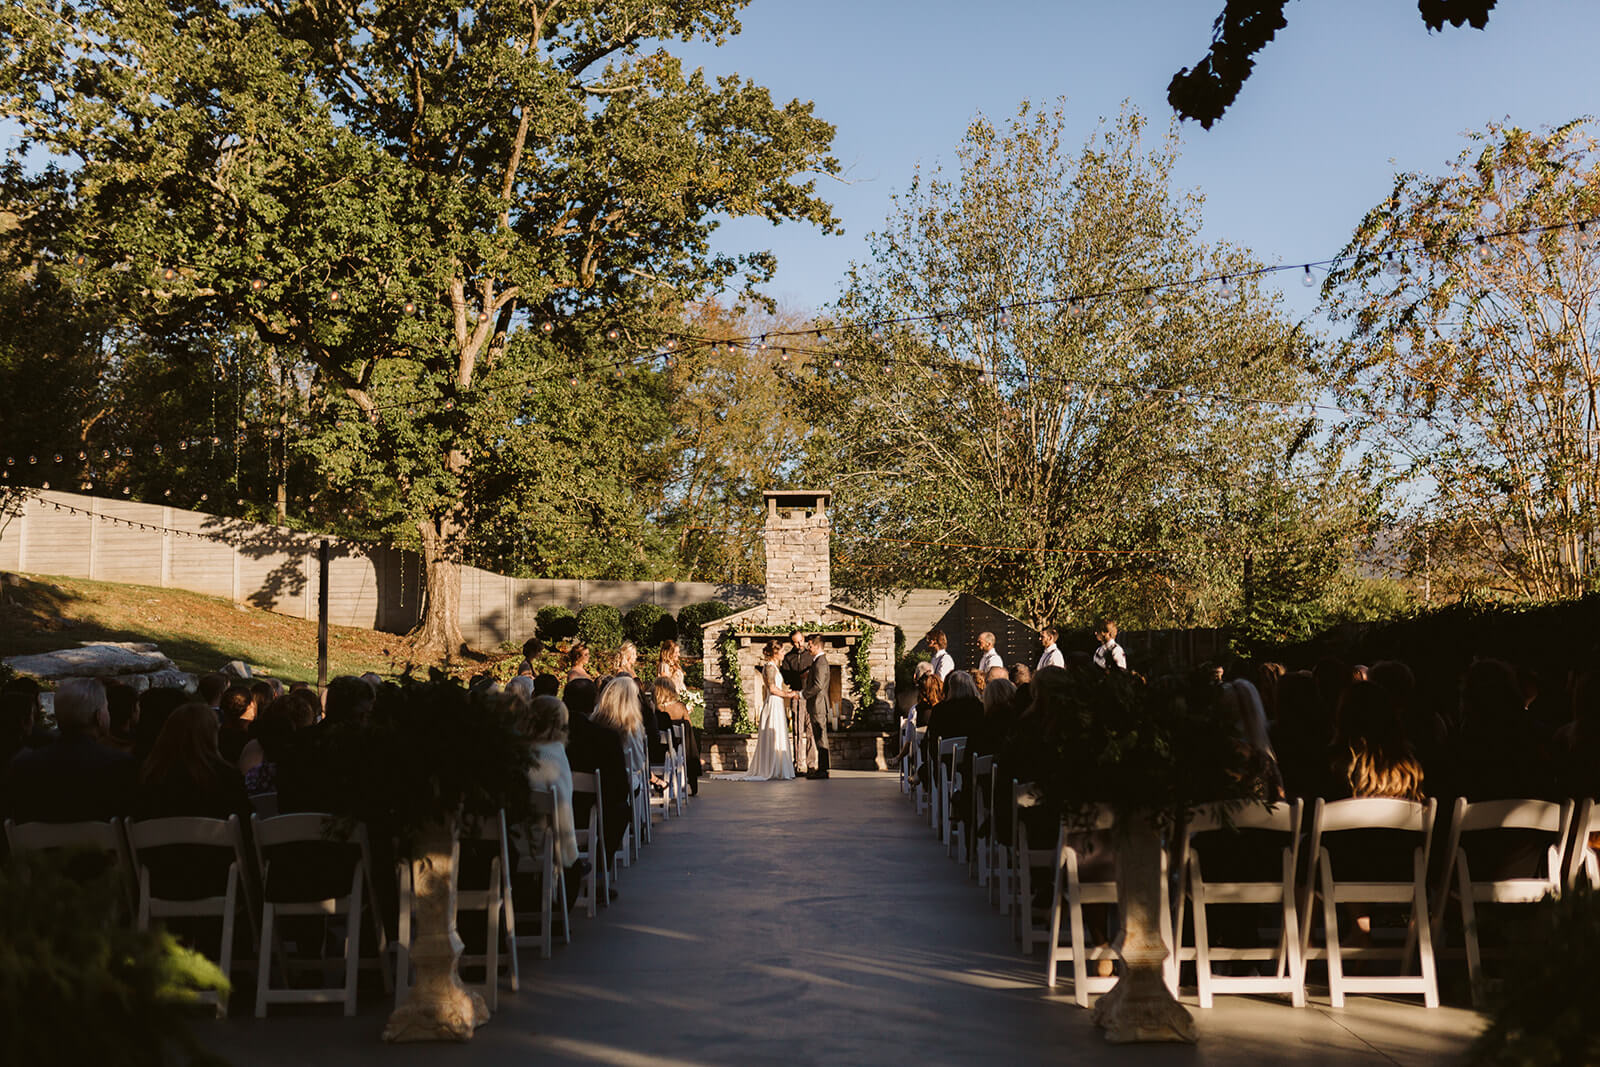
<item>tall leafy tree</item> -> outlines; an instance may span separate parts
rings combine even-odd
[[[1345,397],[1368,412],[1360,427],[1373,453],[1393,456],[1396,475],[1407,480],[1419,539],[1413,559],[1435,587],[1454,581],[1459,591],[1488,588],[1537,599],[1573,596],[1593,587],[1600,566],[1600,265],[1600,147],[1591,122],[1576,122],[1538,132],[1495,123],[1472,136],[1470,145],[1441,175],[1400,174],[1391,194],[1366,214],[1327,284],[1331,315],[1349,325],[1351,341],[1338,368]]]
[[[823,381],[803,391],[814,403],[813,463],[832,473],[846,558],[836,575],[863,590],[933,583],[980,593],[1040,624],[1109,608],[1142,622],[1175,625],[1222,622],[1238,604],[1241,550],[1250,540],[1254,498],[1288,479],[1293,455],[1315,429],[1300,407],[1315,391],[1304,338],[1248,274],[1258,265],[1240,249],[1200,243],[1200,197],[1170,187],[1176,145],[1171,133],[1148,144],[1145,120],[1131,110],[1101,124],[1077,152],[1063,142],[1064,104],[1038,110],[1027,105],[1007,126],[974,121],[957,151],[957,172],[917,176],[882,230],[871,237],[872,259],[853,268],[840,309],[841,359],[819,366]],[[1221,288],[1189,283],[1206,276],[1228,276]]]
[[[415,639],[421,652],[460,650],[458,564],[467,550],[472,468],[502,437],[507,422],[481,417],[485,379],[510,361],[510,337],[531,327],[591,366],[629,360],[656,344],[662,325],[684,302],[735,284],[754,288],[772,275],[770,254],[715,255],[708,242],[718,217],[743,215],[835,225],[809,174],[834,172],[830,127],[799,101],[777,107],[765,89],[734,77],[712,81],[683,69],[664,44],[736,33],[738,0],[661,4],[648,0],[551,0],[547,3],[321,0],[16,0],[0,14],[0,110],[23,130],[4,179],[24,235],[53,249],[75,290],[144,330],[247,325],[263,343],[305,362],[314,424],[302,446],[356,502],[372,527],[415,539],[427,562],[427,611]],[[491,395],[499,411],[507,381]]]

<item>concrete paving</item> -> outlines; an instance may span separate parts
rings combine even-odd
[[[657,824],[655,841],[622,877],[620,899],[595,920],[574,917],[574,942],[546,961],[524,952],[520,993],[501,992],[500,1011],[467,1046],[384,1046],[377,1040],[388,1006],[373,996],[356,1019],[339,1017],[336,1008],[291,1009],[262,1021],[240,1018],[200,1027],[205,1041],[241,1067],[290,1063],[569,1064],[661,1065],[702,1064],[1013,1063],[1152,1064],[1433,1064],[1457,1060],[1483,1022],[1460,1008],[1425,1009],[1416,1001],[1353,997],[1337,1012],[1315,996],[1306,1010],[1264,998],[1221,997],[1213,1010],[1194,1010],[1203,1036],[1198,1046],[1109,1047],[1063,986],[1046,990],[1043,963],[1016,952],[1007,925],[901,798],[893,775],[842,772],[827,782],[747,783],[704,781],[687,817]]]

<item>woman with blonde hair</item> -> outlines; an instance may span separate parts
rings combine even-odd
[[[616,732],[622,740],[630,774],[648,775],[647,744],[639,688],[631,675],[617,674],[602,689],[591,720]]]
[[[666,714],[673,723],[683,723],[686,770],[691,797],[698,795],[698,781],[700,774],[700,759],[697,739],[688,708],[681,698],[681,689],[668,675],[658,675],[653,685],[654,702],[658,711]]]
[[[573,788],[571,768],[566,753],[569,713],[564,703],[554,696],[538,696],[527,700],[522,692],[507,687],[515,710],[518,730],[527,741],[534,756],[534,763],[528,771],[529,786],[534,789],[551,791],[555,802],[554,826],[556,856],[561,867],[570,868],[579,859],[572,800]],[[524,676],[512,681],[522,681]]]
[[[1335,735],[1330,749],[1331,797],[1388,797],[1420,801],[1423,797],[1424,769],[1416,757],[1404,732],[1396,702],[1392,694],[1372,681],[1359,681],[1346,690],[1338,707]]]
[[[665,677],[670,678],[680,695],[686,689],[686,675],[681,659],[681,652],[678,642],[672,639],[665,639],[660,645],[655,673],[657,677]]]

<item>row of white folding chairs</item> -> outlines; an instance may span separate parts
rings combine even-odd
[[[371,964],[381,969],[386,988],[391,980],[383,962],[386,938],[371,909],[370,851],[364,827],[340,824],[329,815],[313,813],[251,818],[253,856],[247,851],[238,816],[221,819],[186,817],[61,824],[5,822],[5,830],[12,853],[84,848],[108,854],[119,882],[132,890],[130,898],[139,929],[170,918],[211,917],[222,920],[217,964],[225,974],[232,974],[236,916],[241,907],[249,917],[257,951],[257,1016],[264,1015],[269,1002],[338,1002],[353,1016],[362,932],[371,923],[376,953]],[[345,975],[342,984],[312,988],[291,988],[289,981],[290,962],[277,937],[277,921],[284,916],[345,916]],[[155,890],[152,861],[158,850],[181,845],[192,857],[200,848],[222,852],[227,864],[219,885],[185,886],[182,897],[163,897]],[[320,861],[335,860],[337,867],[322,862],[316,877],[305,872],[312,854]],[[226,1016],[226,999],[208,993],[220,1016]],[[272,985],[272,961],[276,957],[281,985]],[[297,849],[295,860],[283,858]]]
[[[1182,931],[1185,908],[1193,906],[1194,944],[1185,946],[1174,941],[1168,980],[1175,987],[1178,962],[1194,960],[1200,1003],[1209,1008],[1217,991],[1287,993],[1295,1005],[1303,1005],[1306,960],[1320,957],[1328,960],[1330,999],[1337,1007],[1349,992],[1419,993],[1430,1007],[1438,1003],[1435,952],[1452,889],[1460,900],[1462,938],[1475,1002],[1482,1003],[1484,984],[1475,905],[1536,901],[1583,877],[1600,887],[1600,861],[1587,844],[1590,833],[1600,833],[1600,804],[1522,800],[1455,803],[1440,889],[1430,895],[1426,882],[1434,836],[1435,803],[1365,798],[1315,803],[1309,834],[1301,835],[1302,802],[1236,808],[1229,816],[1212,807],[1193,814],[1176,848],[1177,891],[1171,931]],[[998,769],[990,757],[974,758],[967,826],[991,831],[974,842],[970,864],[981,885],[987,882],[991,904],[998,889],[1002,913],[1015,909],[1014,933],[1027,954],[1039,940],[1052,946],[1046,980],[1053,986],[1057,961],[1072,960],[1078,1003],[1112,981],[1086,976],[1081,945],[1081,904],[1114,901],[1115,883],[1081,884],[1067,826],[1060,829],[1055,850],[1031,847],[1018,809],[1032,803],[1032,786],[1011,782],[1013,840],[1009,848],[992,833]],[[1284,841],[1277,880],[1207,883],[1194,837],[1230,824],[1240,830],[1276,832]],[[1324,841],[1332,835],[1365,829],[1412,833],[1417,840],[1408,869],[1381,880],[1339,880]],[[1505,829],[1540,831],[1549,837],[1541,875],[1485,881],[1473,878],[1464,836]],[[1278,941],[1274,948],[1212,946],[1205,910],[1210,904],[1275,903],[1281,911]],[[1342,903],[1394,904],[1410,908],[1404,946],[1344,946],[1338,932],[1338,905]],[[1032,870],[1043,867],[1057,872],[1047,935],[1032,905]],[[1351,976],[1344,974],[1344,959],[1384,957],[1402,962],[1401,975]],[[1275,961],[1274,974],[1217,975],[1211,963],[1224,960]],[[1312,904],[1322,898],[1323,946],[1312,945]],[[1312,859],[1307,885],[1296,886],[1303,835]],[[1074,936],[1069,946],[1059,945],[1063,906]],[[1404,967],[1415,955],[1418,965],[1414,972]]]

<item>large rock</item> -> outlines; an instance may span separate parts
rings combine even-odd
[[[170,687],[182,689],[191,694],[197,693],[198,680],[195,675],[176,669],[168,669],[152,673],[146,676],[150,688]]]
[[[219,670],[220,673],[230,678],[247,682],[253,679],[253,673],[251,667],[242,661],[236,659],[230,661]]]
[[[110,678],[128,675],[143,675],[175,669],[175,664],[150,645],[135,645],[112,643],[93,643],[77,648],[48,653],[10,657],[2,662],[19,673],[43,680],[54,680],[75,677],[91,677]]]

